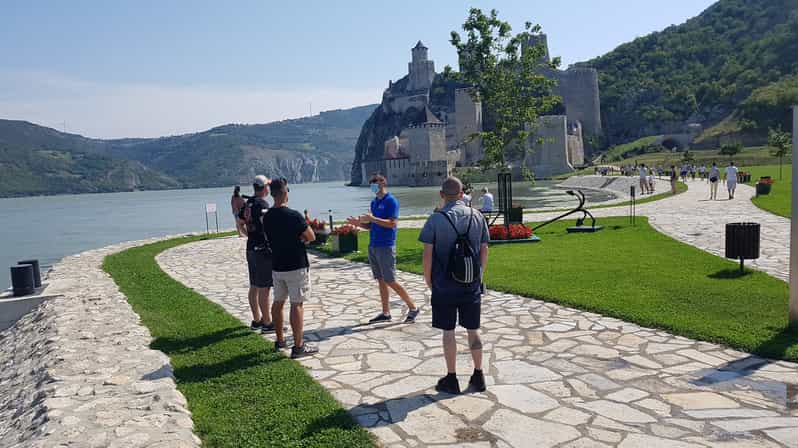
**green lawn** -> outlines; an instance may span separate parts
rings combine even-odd
[[[775,180],[770,194],[757,197],[752,200],[754,204],[763,209],[778,215],[786,217],[791,217],[792,168],[791,163],[784,163],[782,168],[783,180],[780,180],[779,173],[779,166],[775,165],[744,167],[742,171],[750,171],[752,174],[751,185],[755,184],[761,176],[770,176]]]
[[[564,229],[574,222],[551,224],[538,233],[544,242],[533,244],[492,246],[485,281],[489,288],[541,299],[603,314],[702,340],[716,342],[768,357],[798,361],[798,332],[787,331],[788,285],[758,271],[748,271],[742,276],[737,275],[738,265],[667,237],[651,228],[645,218],[638,218],[636,227],[631,226],[626,218],[599,218],[598,223],[607,227],[597,234],[567,234]],[[421,274],[421,244],[417,242],[418,229],[400,229],[397,250],[398,269]],[[365,262],[368,235],[363,231],[358,238],[362,252],[346,256],[349,260]]]
[[[669,167],[672,165],[680,166],[683,162],[682,160],[683,152],[661,151],[663,152],[649,153],[630,157],[618,162],[612,162],[612,164],[618,166],[639,163],[644,163],[648,166],[658,166]],[[737,166],[753,166],[777,164],[779,159],[771,155],[774,148],[764,147],[746,147],[738,154],[732,157]],[[719,154],[719,149],[708,149],[706,150],[690,150],[690,152],[695,158],[695,164],[698,165],[704,164],[711,167],[712,162],[716,162],[719,166],[723,166],[727,165],[730,158],[728,156]]]
[[[220,307],[171,278],[158,267],[153,257],[165,249],[200,239],[196,237],[175,239],[130,249],[106,258],[103,267],[113,278],[155,339],[150,347],[164,352],[170,357],[178,388],[186,396],[195,426],[195,431],[206,447],[372,447],[373,443],[370,435],[356,424],[327,391],[312,379],[302,366],[274,350],[270,342],[250,330]]]

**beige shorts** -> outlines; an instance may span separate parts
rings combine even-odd
[[[290,299],[290,303],[295,304],[301,304],[310,298],[311,290],[311,284],[308,269],[304,268],[298,270],[279,272],[281,271],[273,271],[273,298],[274,302],[283,302],[287,299]]]

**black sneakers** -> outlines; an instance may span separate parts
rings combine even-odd
[[[407,323],[414,323],[416,319],[420,312],[420,307],[415,307],[417,308],[413,310],[409,310],[406,317],[404,322]]]
[[[385,315],[387,314],[380,313],[375,317],[370,320],[369,321],[370,324],[383,322],[387,322],[391,321],[392,317],[389,315]]]
[[[318,348],[305,343],[300,347],[293,346],[291,350],[291,359],[296,359],[314,355],[319,352]]]
[[[448,374],[440,379],[436,385],[435,388],[436,391],[450,394],[457,395],[461,393],[459,383],[455,374]]]
[[[469,381],[469,388],[477,392],[485,392],[486,388],[484,376],[482,370],[477,370],[475,369]]]
[[[262,328],[262,323],[259,321],[257,321],[253,320],[250,326],[251,330],[258,330]]]
[[[277,351],[287,348],[287,344],[285,340],[281,341],[277,341],[277,339],[274,344],[275,350]]]
[[[275,327],[273,323],[269,323],[261,326],[261,333],[264,334],[271,333],[275,332]]]

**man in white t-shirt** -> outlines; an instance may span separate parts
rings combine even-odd
[[[708,179],[710,183],[710,200],[717,200],[717,191],[720,178],[720,173],[719,169],[714,161],[712,166],[708,173]]]
[[[648,193],[648,171],[645,164],[641,164],[639,170],[639,182],[641,195],[644,195]]]
[[[480,211],[485,212],[492,212],[494,207],[494,198],[492,194],[488,191],[487,187],[483,187],[481,191],[482,191],[482,206]]]
[[[726,169],[726,179],[727,187],[729,195],[729,199],[733,199],[737,183],[738,173],[737,167],[735,166],[733,161],[730,161],[729,165]]]

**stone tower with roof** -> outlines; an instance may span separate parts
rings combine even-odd
[[[412,56],[411,60],[408,64],[408,68],[409,78],[406,90],[410,92],[429,90],[435,77],[434,61],[428,60],[428,48],[419,40],[415,47],[411,49]]]

